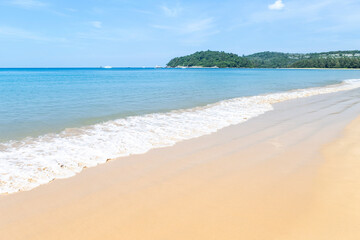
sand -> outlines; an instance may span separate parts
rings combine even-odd
[[[182,142],[170,147],[153,150],[145,154],[117,159],[96,167],[87,169],[73,178],[57,180],[32,190],[0,197],[0,239],[48,239],[149,239],[153,240],[202,239],[318,239],[360,239],[360,187],[359,145],[360,131],[360,119],[356,119],[360,112],[360,90],[330,94],[276,104],[275,110],[242,124],[226,128],[214,134]]]
[[[360,118],[358,118],[347,126],[342,137],[324,146],[321,151],[325,160],[319,169],[315,183],[315,192],[313,201],[309,212],[297,226],[297,231],[293,233],[291,239],[360,239],[360,144]]]

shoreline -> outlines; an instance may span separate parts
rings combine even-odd
[[[349,79],[337,84],[267,94],[229,99],[221,101],[201,107],[171,111],[167,113],[157,113],[115,120],[75,129],[67,129],[58,134],[49,134],[34,138],[29,138],[22,141],[6,143],[2,145],[4,152],[0,152],[0,158],[5,159],[2,165],[3,169],[15,169],[0,176],[1,194],[10,194],[20,191],[28,191],[57,179],[68,178],[80,173],[83,169],[100,165],[111,159],[145,153],[152,149],[167,147],[182,141],[196,138],[216,132],[227,127],[246,122],[274,109],[274,104],[299,99],[345,91],[360,88],[360,81],[356,79]],[[144,131],[142,136],[139,135],[137,129],[144,127],[141,122],[145,122],[147,131]],[[12,162],[17,162],[21,167],[13,166]],[[142,145],[136,144],[140,141],[134,141],[134,138],[141,140]],[[55,151],[48,151],[55,148]],[[183,124],[184,119],[187,124]],[[158,126],[161,121],[161,127]]]
[[[32,69],[37,69],[60,70],[68,69],[72,70],[81,69],[92,69],[97,70],[95,69],[106,70],[127,69],[190,69],[194,68],[197,69],[197,68],[202,69],[200,68],[209,69],[291,69],[295,70],[300,69],[305,69],[310,70],[314,69],[333,70],[360,70],[360,68],[255,68],[257,67],[251,68],[247,67],[239,68],[235,68],[229,67],[223,68],[215,66],[213,67],[209,67],[195,66],[189,67],[185,66],[169,67],[149,67],[151,66],[145,67],[116,67],[116,66],[109,69],[98,67],[0,67],[0,70],[6,70],[10,69],[11,70]]]
[[[212,67],[193,66],[177,66],[175,67],[162,67],[162,69],[270,69],[274,70],[276,69],[285,70],[289,69],[290,70],[360,70],[360,68],[254,68],[245,67],[237,68],[228,67],[222,68],[216,66]]]
[[[336,239],[334,233],[345,233],[334,225],[330,235],[323,235],[322,229],[315,229],[322,214],[313,219],[311,216],[320,205],[327,202],[327,193],[318,189],[332,189],[333,182],[327,182],[328,173],[322,171],[327,166],[327,160],[322,157],[320,150],[323,146],[339,138],[343,128],[360,113],[359,89],[287,101],[275,104],[275,109],[244,123],[228,127],[212,134],[180,142],[173,146],[151,150],[147,153],[123,158],[88,169],[71,178],[57,180],[29,191],[0,196],[0,235],[7,239],[201,239],[323,239]],[[349,239],[359,239],[354,236],[347,235]],[[348,172],[344,170],[338,177],[343,176]],[[310,238],[318,233],[318,238]],[[349,148],[338,150],[344,152]],[[339,196],[333,196],[332,201]]]

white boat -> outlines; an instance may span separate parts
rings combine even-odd
[[[111,66],[104,66],[103,68],[107,69],[111,69],[113,67]]]

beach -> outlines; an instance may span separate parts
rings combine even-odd
[[[0,40],[2,45],[0,63],[0,240],[360,240],[360,79],[359,19],[360,1],[342,1],[326,0],[315,1],[285,0],[251,1],[93,1],[5,0],[0,3]]]
[[[214,133],[226,127],[243,123],[272,110],[274,104],[294,99],[303,98],[359,88],[358,71],[324,70],[237,69],[189,69],[185,71],[177,69],[131,69],[115,68],[106,71],[102,69],[1,69],[0,86],[4,94],[0,94],[0,194],[9,194],[21,191],[27,191],[57,179],[70,178],[85,169],[105,163],[110,159],[145,153],[152,149],[172,146],[179,142]]]
[[[349,239],[359,239],[360,216],[359,163],[358,141],[360,128],[360,91],[356,89],[287,101],[274,104],[274,109],[243,123],[224,128],[215,133],[179,142],[172,146],[154,149],[146,153],[115,159],[93,168],[89,168],[70,178],[56,180],[29,191],[0,196],[0,235],[2,239],[172,239]]]

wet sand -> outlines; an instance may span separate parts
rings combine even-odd
[[[360,90],[354,90],[277,103],[274,110],[245,123],[229,127],[213,134],[182,142],[170,147],[152,150],[146,154],[117,159],[103,165],[88,169],[74,177],[55,181],[32,190],[0,197],[0,239],[128,239],[207,239],[360,239],[360,204],[360,174],[359,153],[360,119],[353,121],[360,114]]]

